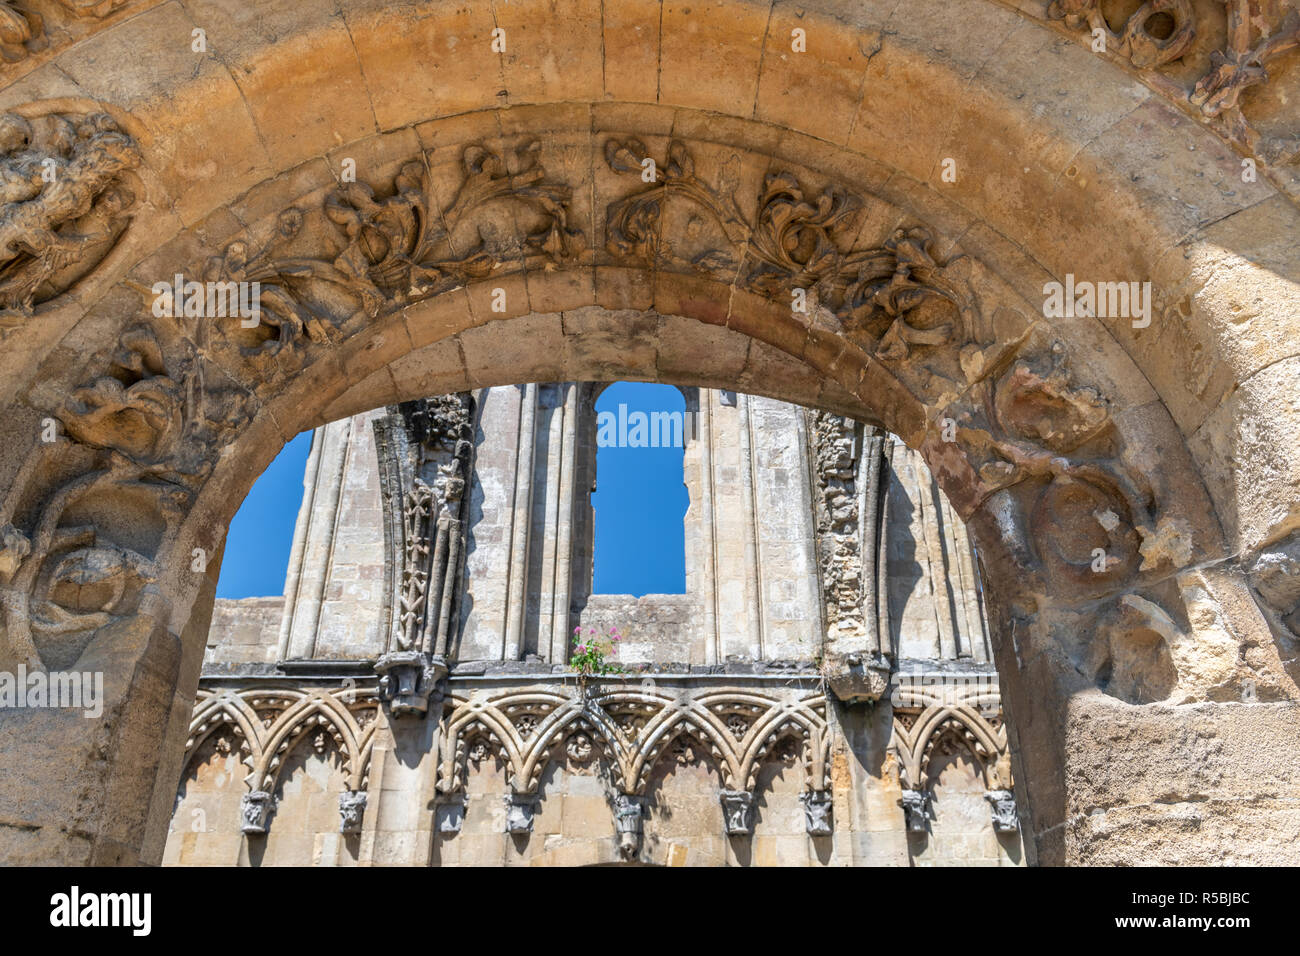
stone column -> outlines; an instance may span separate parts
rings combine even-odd
[[[715,393],[709,389],[699,389],[699,395],[701,495],[700,500],[701,526],[706,547],[701,561],[701,600],[703,605],[705,658],[705,664],[717,663],[720,659],[719,638],[717,620],[717,597],[716,554],[717,540],[713,510],[714,479],[712,418],[712,404]]]
[[[570,611],[572,582],[574,505],[578,417],[578,402],[579,384],[567,382],[565,400],[562,407],[563,423],[559,488],[558,531],[554,592],[555,596],[550,627],[550,637],[547,660],[554,663],[565,662],[568,657]]]
[[[344,419],[327,425],[318,431],[321,444],[318,473],[314,479],[310,501],[305,496],[301,510],[310,510],[293,602],[286,599],[282,632],[283,659],[306,659],[313,655],[321,605],[323,601],[338,505],[350,441],[352,420]]]
[[[537,386],[530,383],[522,389],[514,495],[512,538],[511,545],[503,653],[503,660],[517,660],[521,657],[526,610],[527,571],[533,488],[533,473],[536,436]]]
[[[284,606],[280,629],[278,659],[288,659],[293,620],[293,609],[297,600],[306,550],[306,543],[313,513],[311,505],[315,498],[316,486],[320,477],[322,450],[325,443],[325,426],[314,430],[303,481],[303,497],[297,515],[284,587]]]

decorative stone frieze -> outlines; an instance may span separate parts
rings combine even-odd
[[[136,142],[107,114],[52,113],[31,118],[17,113],[0,114],[0,176],[5,184],[0,199],[0,309],[29,313],[35,305],[57,298],[88,273],[108,254],[130,221],[129,211],[137,198],[123,176],[142,161]],[[14,9],[6,5],[0,9],[0,24],[18,25]],[[6,46],[13,47],[23,34],[21,28]]]

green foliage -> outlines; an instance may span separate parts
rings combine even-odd
[[[584,682],[598,676],[627,673],[624,666],[612,660],[617,654],[618,644],[624,639],[615,626],[611,627],[607,636],[601,635],[596,628],[588,628],[584,634],[584,629],[580,626],[574,628],[574,652],[570,659],[570,665],[577,673],[580,681]]]

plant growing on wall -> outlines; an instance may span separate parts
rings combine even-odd
[[[615,627],[610,627],[608,635],[603,635],[595,628],[584,629],[580,626],[574,628],[574,652],[570,659],[570,666],[577,672],[579,684],[585,684],[597,677],[613,674],[621,674],[626,672],[625,667],[612,659],[617,655],[618,644],[624,639]]]

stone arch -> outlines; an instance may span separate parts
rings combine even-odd
[[[95,801],[2,804],[25,827],[0,843],[7,858],[107,862],[158,858],[183,747],[225,527],[254,478],[297,430],[381,404],[484,385],[618,377],[741,389],[839,412],[884,427],[918,449],[979,544],[1007,706],[1032,825],[1031,860],[1092,860],[1088,833],[1071,825],[1094,805],[1132,802],[1130,822],[1143,815],[1141,793],[1201,790],[1198,769],[1171,752],[1080,782],[1108,753],[1085,727],[1157,728],[1194,719],[1176,707],[1131,707],[1099,691],[1069,641],[1148,613],[1173,622],[1188,655],[1169,702],[1216,702],[1208,727],[1235,740],[1294,738],[1294,637],[1261,612],[1246,567],[1300,525],[1295,374],[1300,269],[1291,243],[1300,215],[1275,176],[1242,184],[1232,140],[1043,25],[991,2],[957,16],[938,5],[892,18],[895,4],[832,0],[799,21],[824,47],[804,58],[764,55],[787,35],[792,9],[728,0],[666,17],[651,47],[630,40],[641,14],[554,16],[542,2],[510,4],[511,55],[489,54],[490,15],[437,3],[416,11],[394,4],[319,18],[281,2],[258,5],[274,38],[216,10],[203,13],[209,54],[117,55],[191,33],[190,13],[164,3],[78,31],[76,42],[25,60],[9,74],[0,107],[22,117],[59,117],[76,146],[36,138],[30,145],[65,159],[86,194],[76,209],[42,205],[43,224],[79,229],[101,256],[87,271],[30,270],[17,277],[41,293],[5,313],[0,400],[9,455],[0,461],[0,567],[5,639],[0,663],[104,671],[113,764],[70,762]],[[264,322],[256,329],[154,316],[152,284],[179,273],[197,280],[262,282]],[[1151,325],[1042,317],[1043,285],[1073,276],[1100,281],[1150,280],[1156,292]],[[41,752],[81,753],[86,724],[58,712],[27,712],[0,725],[0,748],[10,766],[34,767]],[[1221,773],[1215,813],[1254,790],[1253,765]],[[699,62],[726,64],[719,83],[694,80]],[[1274,776],[1300,788],[1300,767],[1284,760]],[[647,158],[667,179],[648,185],[638,175]],[[337,111],[316,115],[328,81]],[[946,158],[956,159],[955,183],[936,176]],[[791,311],[794,289],[807,292],[808,312]],[[467,51],[449,67],[447,36]]]

